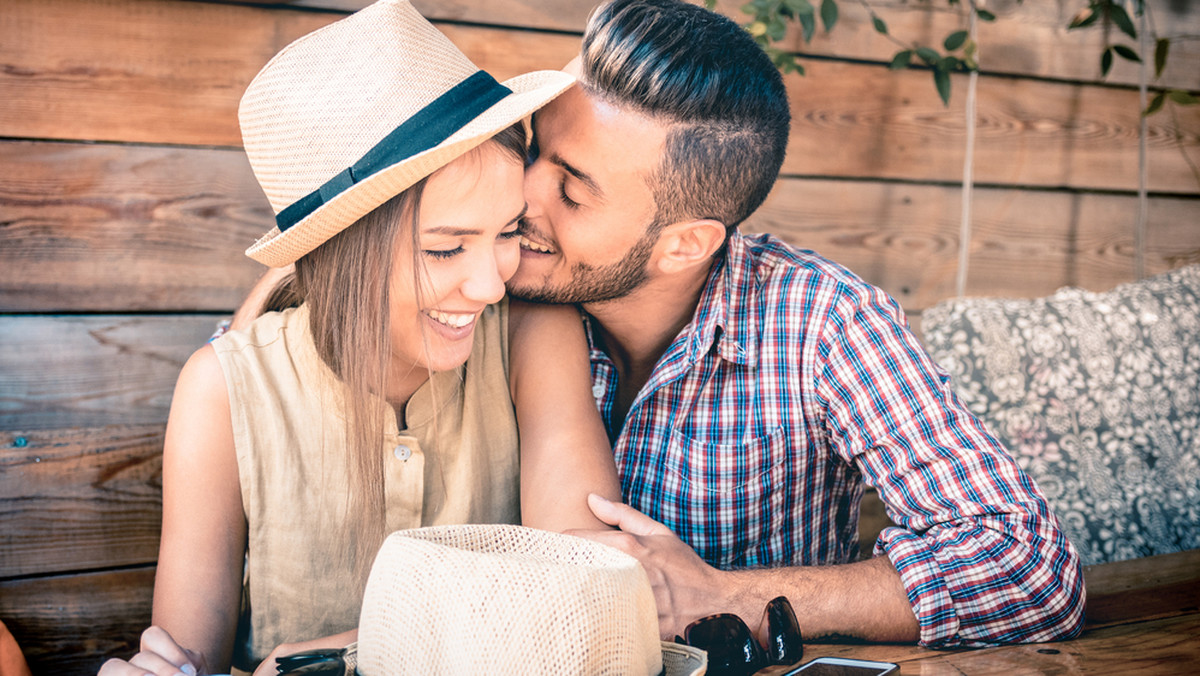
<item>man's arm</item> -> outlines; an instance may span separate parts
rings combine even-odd
[[[280,268],[268,268],[256,283],[234,314],[229,329],[234,330],[244,329],[265,311],[266,305],[276,287],[294,271],[294,266],[290,265]]]
[[[920,631],[898,573],[886,557],[837,566],[789,567],[721,571],[708,565],[697,554],[666,527],[625,504],[613,503],[594,495],[588,501],[597,517],[621,531],[575,533],[617,547],[641,561],[655,590],[662,639],[667,640],[682,634],[689,622],[722,611],[739,615],[752,629],[758,627],[766,604],[781,594],[789,599],[805,639],[836,635],[880,642],[916,642]]]
[[[900,308],[856,300],[843,304],[819,352],[825,362],[811,391],[823,404],[828,452],[857,467],[869,483],[877,487],[891,517],[901,527],[884,530],[872,561],[820,567],[794,567],[723,572],[705,565],[692,550],[659,525],[627,507],[595,507],[603,521],[621,524],[624,533],[597,536],[641,559],[656,588],[664,636],[672,636],[697,617],[734,610],[753,627],[769,598],[787,594],[806,636],[843,635],[878,641],[919,639],[923,645],[941,647],[1055,640],[1076,635],[1082,624],[1083,592],[1080,562],[1032,481],[954,396],[945,379],[904,325]],[[766,503],[745,506],[769,521],[782,518]]]
[[[899,574],[919,624],[922,645],[942,647],[1056,640],[1076,635],[1082,627],[1084,590],[1079,556],[1060,529],[1039,489],[997,440],[958,400],[944,371],[935,364],[908,329],[901,308],[880,291],[852,293],[832,311],[831,324],[837,327],[822,338],[822,366],[814,389],[827,414],[825,425],[833,452],[856,466],[879,493],[897,527],[882,531],[874,553],[887,556]]]

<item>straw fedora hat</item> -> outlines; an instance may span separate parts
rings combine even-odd
[[[659,641],[656,606],[648,579],[639,562],[619,550],[577,537],[511,525],[460,525],[401,530],[389,536],[376,557],[365,591],[358,632],[357,673],[363,676],[397,676],[403,674],[488,674],[539,675],[700,676],[706,672],[707,654],[696,648]]]
[[[296,40],[269,61],[250,84],[241,101],[239,115],[244,147],[254,172],[276,215],[276,226],[246,251],[246,255],[273,268],[290,264],[388,200],[547,103],[573,83],[575,78],[558,71],[536,71],[499,83],[477,67],[405,0],[380,0],[358,12]]]

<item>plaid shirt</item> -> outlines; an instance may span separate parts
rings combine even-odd
[[[887,554],[899,572],[921,627],[921,645],[942,647],[1051,640],[1075,635],[1082,625],[1084,590],[1078,555],[1060,530],[1039,489],[953,393],[946,373],[928,357],[893,298],[814,252],[794,249],[772,237],[733,235],[724,257],[713,267],[693,318],[661,357],[618,431],[610,418],[617,388],[614,362],[596,346],[588,321],[594,393],[612,439],[626,502],[671,528],[709,563],[720,568],[846,563],[858,558],[857,522],[864,481],[877,488],[896,527],[882,531],[874,554]]]

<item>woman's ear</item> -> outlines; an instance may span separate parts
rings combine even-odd
[[[677,272],[699,265],[708,265],[712,256],[721,248],[726,238],[726,228],[723,223],[709,218],[679,222],[665,227],[659,240],[657,264],[661,272],[668,273]]]

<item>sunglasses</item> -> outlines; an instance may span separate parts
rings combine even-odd
[[[779,596],[769,602],[764,611],[764,619],[768,628],[768,646],[764,649],[744,621],[736,615],[727,613],[713,615],[696,620],[686,627],[684,637],[675,636],[675,642],[706,650],[708,656],[708,673],[712,676],[747,676],[770,665],[790,665],[799,661],[803,653],[801,633],[793,610],[787,597]]]
[[[343,676],[348,673],[355,673],[353,659],[348,666],[346,659],[347,649],[319,649],[306,651],[276,658],[276,670],[277,676]]]

